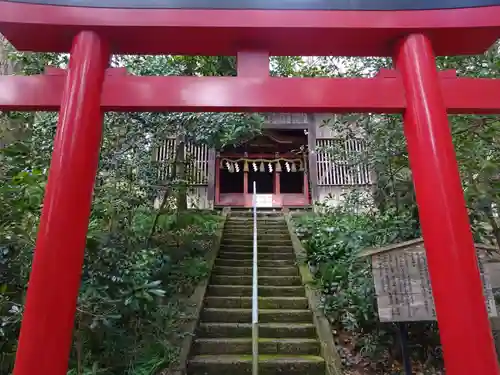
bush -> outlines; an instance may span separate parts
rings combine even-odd
[[[92,225],[88,235],[84,266],[75,322],[74,343],[70,361],[70,374],[107,374],[153,375],[168,366],[176,359],[180,340],[185,336],[184,327],[188,310],[187,299],[197,283],[208,275],[208,267],[204,258],[208,249],[212,246],[212,239],[221,217],[209,214],[177,213],[161,216],[158,229],[152,238],[148,238],[151,224],[157,212],[145,207],[138,207],[132,221],[132,225],[115,232],[106,231],[97,223],[99,215],[94,212]],[[7,265],[2,276],[0,294],[0,308],[1,330],[0,351],[2,355],[0,373],[8,374],[12,369],[23,305],[24,292],[31,263],[32,247],[14,241],[0,246],[0,265]]]
[[[346,364],[352,365],[366,358],[374,368],[385,368],[400,356],[397,339],[397,325],[379,322],[370,260],[359,258],[360,250],[413,239],[419,236],[418,224],[411,216],[389,211],[382,213],[372,210],[358,211],[354,205],[348,204],[338,207],[321,206],[318,214],[304,215],[295,219],[296,233],[302,241],[306,250],[306,259],[314,275],[317,286],[322,293],[322,300],[325,313],[342,339],[342,344],[348,344],[351,350],[345,357]],[[415,323],[410,325],[410,335],[413,355],[418,361],[429,362],[441,356],[434,351],[440,346],[435,324]]]

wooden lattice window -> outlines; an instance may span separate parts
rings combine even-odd
[[[175,155],[176,143],[175,138],[169,138],[164,141],[160,147],[158,147],[156,154],[156,160],[158,163],[158,170],[157,174],[158,178],[158,181],[164,181],[168,180],[171,175]]]
[[[208,167],[209,151],[207,145],[195,145],[188,143],[185,146],[185,157],[187,169],[186,171],[186,175],[191,185],[208,185]],[[176,138],[169,138],[164,141],[157,151],[156,156],[156,160],[159,164],[158,171],[158,177],[159,181],[166,181],[171,175],[172,170],[175,157],[176,143]]]
[[[371,176],[368,166],[363,162],[362,157],[365,150],[365,144],[364,140],[355,138],[345,139],[337,139],[332,138],[328,139],[318,139],[316,144],[317,146],[317,174],[318,178],[317,182],[319,186],[368,185],[372,183]]]
[[[192,185],[208,185],[209,152],[209,148],[205,145],[194,145],[187,143],[185,150],[186,161],[190,161],[187,164],[188,169],[186,174],[189,176],[189,180]]]

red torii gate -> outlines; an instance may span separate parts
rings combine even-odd
[[[454,375],[498,375],[498,367],[447,117],[447,113],[500,113],[500,84],[498,80],[456,78],[453,73],[436,71],[434,56],[483,53],[500,35],[500,0],[450,0],[440,7],[429,0],[399,1],[392,0],[328,1],[245,0],[240,3],[222,0],[0,0],[0,30],[19,50],[72,52],[68,71],[49,69],[45,75],[27,77],[11,76],[0,77],[0,110],[60,110],[59,120],[17,353],[14,375],[66,375],[89,214],[101,140],[102,111],[220,111],[359,112],[404,113],[405,129],[447,373]],[[238,77],[129,77],[123,70],[107,69],[110,53],[212,55],[238,55]],[[288,55],[392,56],[397,70],[382,72],[372,79],[269,78],[268,55]]]

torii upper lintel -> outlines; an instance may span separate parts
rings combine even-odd
[[[392,56],[395,39],[419,29],[431,39],[435,55],[454,55],[483,53],[500,35],[500,0],[359,0],[354,2],[346,0],[116,0],[0,0],[0,30],[18,50],[49,52],[70,52],[73,37],[81,30],[95,30],[108,38],[112,53],[121,54],[235,55],[245,49],[268,51],[271,55],[296,56]]]

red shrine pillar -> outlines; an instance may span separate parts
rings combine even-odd
[[[280,178],[280,172],[276,171],[276,169],[274,169],[274,194],[278,197],[279,197],[281,193]]]
[[[425,35],[416,34],[406,37],[397,47],[394,60],[397,68],[401,73],[406,93],[407,107],[404,119],[404,126],[426,252],[447,375],[498,375],[498,368],[473,241],[445,106],[443,100],[431,42]]]
[[[246,161],[244,162],[243,177],[243,193],[244,207],[252,207],[252,199],[253,195],[249,193],[249,181],[248,162]],[[252,187],[252,192],[253,190],[253,185]]]
[[[77,299],[80,284],[87,230],[102,133],[102,116],[100,108],[100,98],[109,55],[105,44],[95,32],[83,31],[73,39],[68,72],[63,93],[56,136],[33,261],[13,375],[66,375]]]

